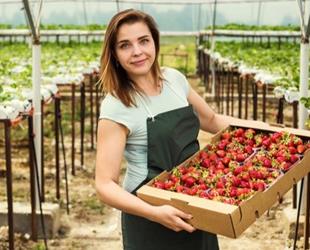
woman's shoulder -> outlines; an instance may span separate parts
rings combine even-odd
[[[107,93],[102,101],[101,106],[101,111],[105,111],[104,110],[112,112],[118,111],[119,112],[127,112],[125,111],[130,109],[124,105],[121,101],[121,100],[109,93]]]
[[[161,70],[164,77],[165,78],[185,78],[185,77],[181,72],[174,68],[166,67],[162,67]]]

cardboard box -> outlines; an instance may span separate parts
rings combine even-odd
[[[303,159],[298,162],[288,171],[274,182],[269,188],[262,192],[258,191],[249,199],[242,202],[239,206],[227,204],[184,194],[155,188],[151,186],[154,181],[154,179],[140,188],[137,192],[138,197],[154,205],[159,205],[168,204],[193,215],[193,219],[189,221],[193,226],[199,229],[233,238],[237,238],[258,218],[275,203],[301,179],[310,171],[310,149],[304,155]],[[243,121],[243,124],[239,123],[230,124],[234,126],[246,128],[250,127],[260,131],[271,132],[282,131],[284,130],[294,134],[306,140],[310,138],[310,131],[291,129],[285,129],[267,125],[265,123],[261,126],[254,123],[247,123],[247,121]],[[165,171],[155,178],[161,180],[166,179],[169,173]],[[220,132],[211,139],[211,142],[218,141],[222,133]],[[186,165],[193,157],[197,157],[198,152],[183,163],[181,163]]]

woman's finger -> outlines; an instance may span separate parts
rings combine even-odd
[[[181,229],[186,231],[190,233],[194,232],[196,229],[191,225],[183,220],[179,217],[177,220],[178,226],[178,228],[182,228]]]

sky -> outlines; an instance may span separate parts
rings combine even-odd
[[[281,25],[292,24],[299,25],[300,22],[298,6],[296,1],[282,1],[284,2],[262,3],[259,8],[259,3],[244,3],[222,4],[217,4],[217,24],[233,23],[268,25]],[[161,30],[184,30],[188,31],[200,29],[211,24],[213,5],[205,4],[201,6],[200,11],[198,5],[186,5],[180,4],[178,5],[144,4],[120,3],[120,9],[133,8],[141,9],[153,15]],[[43,6],[41,19],[43,23],[58,23],[69,24],[67,23],[80,24],[93,23],[106,24],[112,16],[117,10],[116,4],[102,1],[79,1],[75,2],[61,1],[56,2],[45,2]],[[25,18],[21,2],[13,4],[8,4],[9,1],[0,0],[0,23],[5,23],[16,24],[25,23]],[[309,1],[307,1],[306,10],[308,16],[309,14]],[[33,5],[36,14],[38,4]],[[84,8],[87,10],[85,13]]]

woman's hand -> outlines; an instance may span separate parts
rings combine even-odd
[[[151,220],[161,224],[164,226],[177,232],[184,230],[191,233],[192,232],[196,230],[194,227],[185,221],[190,219],[193,217],[189,214],[185,213],[182,211],[169,205],[164,205],[160,206],[154,206],[153,216],[152,216]]]

